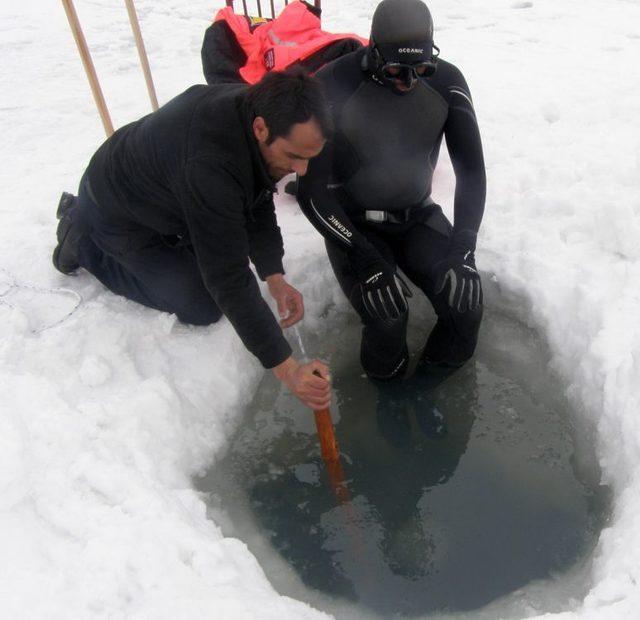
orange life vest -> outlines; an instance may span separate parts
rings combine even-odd
[[[242,79],[251,84],[258,82],[268,71],[284,69],[294,62],[303,60],[329,44],[341,39],[356,39],[366,46],[369,41],[354,34],[341,34],[329,33],[322,30],[319,16],[315,15],[303,2],[296,1],[287,5],[276,19],[264,22],[252,28],[246,17],[235,13],[231,7],[226,7],[218,11],[214,21],[224,20],[232,30],[238,42],[247,56],[247,61],[239,71]]]

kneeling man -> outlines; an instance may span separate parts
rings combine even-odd
[[[317,361],[301,365],[294,358],[281,329],[300,321],[304,312],[302,295],[284,279],[282,238],[276,220],[273,199],[276,181],[293,172],[303,176],[310,160],[321,152],[333,126],[322,90],[316,80],[300,73],[271,73],[255,86],[238,85],[194,86],[153,113],[116,131],[95,153],[81,181],[78,196],[63,193],[58,210],[57,246],[53,254],[54,267],[66,275],[81,267],[93,274],[111,291],[152,308],[176,314],[182,322],[198,325],[212,324],[225,314],[246,347],[306,404],[313,408],[327,407],[330,397],[327,367]],[[281,324],[276,320],[260,292],[250,261],[277,303]]]

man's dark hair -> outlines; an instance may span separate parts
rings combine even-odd
[[[269,130],[268,145],[278,137],[287,138],[294,124],[307,122],[312,118],[316,121],[324,137],[328,139],[333,131],[333,123],[323,87],[319,80],[306,74],[299,67],[282,72],[272,72],[265,75],[261,81],[249,88],[246,99],[251,119],[263,117]]]

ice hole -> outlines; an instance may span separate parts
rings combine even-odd
[[[307,602],[340,618],[431,617],[473,611],[474,617],[495,617],[568,609],[587,592],[590,557],[611,508],[608,488],[601,486],[593,438],[595,433],[579,410],[569,404],[562,384],[552,370],[551,357],[541,333],[523,323],[520,307],[488,282],[486,311],[477,353],[472,361],[448,377],[425,374],[412,369],[434,321],[424,304],[413,305],[408,342],[415,358],[408,380],[392,385],[375,385],[364,377],[359,364],[359,324],[349,312],[329,311],[330,326],[319,334],[304,333],[306,350],[331,363],[335,392],[332,414],[340,450],[348,500],[341,501],[331,483],[320,452],[312,414],[266,373],[225,454],[195,485],[207,496],[211,514],[226,534],[245,541],[278,592]]]

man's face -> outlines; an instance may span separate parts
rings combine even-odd
[[[266,164],[269,175],[276,181],[291,173],[295,173],[303,177],[307,172],[309,160],[321,153],[326,141],[316,121],[312,119],[304,123],[298,123],[293,125],[291,130],[286,137],[278,137],[268,145],[269,130],[263,118],[258,116],[253,123],[253,130],[263,158]]]
[[[421,63],[409,64],[392,63],[386,64],[382,67],[382,71],[385,78],[392,82],[395,89],[402,93],[410,91],[416,86],[418,78],[424,77],[428,71],[427,64],[422,62]]]

